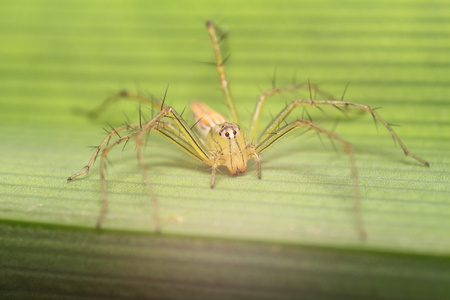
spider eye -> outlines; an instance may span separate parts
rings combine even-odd
[[[229,132],[226,132],[225,135],[227,137],[229,137],[230,133],[229,135]]]
[[[237,131],[235,129],[233,132],[234,137],[235,136],[237,135]]]

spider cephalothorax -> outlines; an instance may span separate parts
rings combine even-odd
[[[247,146],[244,133],[240,131],[239,126],[233,123],[227,122],[228,123],[219,124],[212,127],[206,139],[206,146],[208,150],[218,156],[221,165],[226,165],[232,175],[237,175],[245,172],[247,167],[247,161],[249,158],[249,154],[247,150]]]

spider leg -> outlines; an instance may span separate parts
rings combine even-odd
[[[171,106],[166,106],[161,109],[155,117],[144,125],[136,136],[136,144],[138,155],[140,165],[141,165],[143,177],[152,200],[154,208],[154,215],[156,232],[160,232],[160,225],[158,209],[158,201],[151,184],[148,174],[144,157],[142,143],[144,136],[151,131],[155,131],[167,138],[177,146],[190,155],[200,161],[206,164],[213,165],[212,180],[212,186],[214,185],[215,171],[215,161],[210,160],[209,152],[194,132],[176,111]],[[161,119],[164,118],[169,118],[173,122],[167,122]]]
[[[218,163],[218,159],[215,159],[213,164],[212,165],[212,170],[211,181],[210,185],[212,189],[213,188],[215,184],[215,179],[216,171],[219,165]]]
[[[207,157],[198,154],[195,149],[192,145],[190,141],[185,138],[181,133],[179,129],[175,127],[173,123],[168,122],[160,121],[160,125],[157,129],[158,133],[164,136],[192,157],[203,163],[211,165],[212,169],[211,182],[211,188],[213,188],[215,184],[215,178],[216,170],[220,164],[220,159],[218,156],[214,155]]]
[[[227,59],[223,60],[221,54],[218,37],[216,33],[216,29],[214,23],[211,21],[207,21],[206,24],[211,42],[212,46],[215,56],[215,61],[217,69],[219,80],[223,94],[224,95],[229,114],[230,121],[234,123],[240,124],[240,120],[231,92],[228,81],[226,77],[225,71],[224,64]]]
[[[155,131],[168,139],[177,146],[190,155],[203,163],[215,166],[218,160],[211,159],[209,152],[194,132],[176,111],[171,106],[161,106],[160,110],[156,116],[144,124],[139,123],[126,125],[111,129],[98,147],[89,161],[83,170],[69,177],[66,181],[70,181],[75,178],[88,172],[101,151],[100,173],[102,196],[102,208],[97,219],[97,228],[101,226],[108,207],[108,202],[106,188],[106,179],[105,175],[107,155],[113,148],[120,144],[129,142],[132,139],[136,139],[136,144],[139,162],[141,166],[144,179],[154,207],[154,218],[156,231],[160,232],[160,223],[158,211],[158,203],[156,195],[153,190],[147,170],[144,157],[142,144],[144,136],[151,131]],[[118,136],[119,138],[108,144],[113,136]],[[214,182],[215,167],[213,167],[212,186]],[[132,131],[125,135],[120,136],[120,132]]]
[[[282,138],[295,129],[303,127],[307,128],[309,130],[314,130],[316,133],[325,135],[341,144],[348,156],[351,169],[351,175],[353,183],[354,197],[354,202],[353,209],[355,216],[355,220],[357,224],[359,237],[364,240],[366,236],[365,228],[361,213],[358,177],[353,151],[351,144],[343,139],[334,132],[323,128],[308,120],[296,120],[276,130],[269,135],[260,143],[255,147],[254,152],[259,155],[261,153],[266,150],[277,142]],[[259,166],[260,162],[258,162]]]
[[[249,152],[249,158],[253,158],[255,159],[257,163],[257,167],[258,177],[260,179],[262,178],[261,159],[260,155],[259,154],[256,150],[256,146],[254,144],[250,143],[247,146],[247,148]]]
[[[161,233],[161,228],[159,214],[159,209],[158,200],[151,184],[149,176],[147,171],[144,157],[143,152],[142,141],[144,136],[152,130],[158,127],[157,121],[164,116],[159,114],[157,116],[148,122],[144,126],[137,135],[136,140],[136,146],[138,154],[139,164],[140,162],[143,178],[145,183],[148,191],[150,195],[151,200],[153,204],[153,217],[155,224],[155,229],[156,233]]]
[[[97,157],[101,150],[106,147],[113,136],[119,135],[119,133],[126,131],[135,130],[139,129],[139,124],[131,124],[127,125],[124,125],[113,129],[109,131],[107,135],[96,149],[96,150],[92,156],[88,163],[84,168],[83,170],[71,176],[66,181],[70,181],[79,176],[89,172],[90,169]],[[124,138],[129,136],[130,135],[125,135]]]
[[[141,166],[144,181],[151,198],[154,207],[153,211],[155,223],[155,228],[156,232],[160,232],[161,228],[158,209],[158,201],[154,191],[148,174],[143,151],[143,138],[151,131],[155,131],[168,139],[191,156],[205,163],[209,163],[209,153],[199,139],[188,125],[176,111],[171,106],[164,106],[155,117],[146,123],[138,130],[117,140],[112,144],[103,150],[102,154],[101,171],[103,207],[97,223],[100,224],[106,211],[107,206],[106,187],[104,176],[104,162],[107,154],[111,148],[131,138],[136,138],[136,145],[139,162]],[[164,121],[163,118],[169,118],[171,122]]]
[[[106,179],[105,175],[107,154],[111,151],[111,149],[120,144],[124,142],[128,142],[129,140],[135,138],[140,132],[141,130],[138,126],[137,129],[126,135],[119,138],[112,143],[104,147],[101,154],[100,167],[101,190],[102,194],[102,208],[97,219],[96,226],[98,228],[100,228],[107,210],[108,206],[107,194],[106,189]],[[117,133],[117,129],[113,129],[112,131]]]
[[[179,128],[178,128],[172,123],[164,120],[160,120],[157,129],[156,127],[157,132],[166,138],[192,157],[201,162],[204,162],[205,160],[204,156],[198,154],[196,150],[192,145],[186,138],[182,133]]]
[[[111,105],[116,102],[122,99],[129,100],[137,101],[143,105],[159,110],[163,106],[163,102],[157,99],[149,98],[137,93],[133,93],[125,90],[123,90],[107,98],[98,106],[94,109],[89,111],[79,111],[84,114],[85,114],[89,117],[95,119],[102,113]]]
[[[274,96],[284,93],[288,92],[292,92],[298,90],[305,90],[314,91],[323,96],[329,99],[334,99],[332,95],[318,88],[318,86],[310,83],[303,84],[295,84],[279,88],[274,87],[264,92],[259,96],[258,101],[255,107],[249,130],[249,137],[250,141],[255,141],[258,131],[261,117],[263,108],[267,99]]]
[[[177,145],[180,148],[191,156],[204,163],[212,166],[211,183],[211,188],[213,188],[215,183],[215,176],[217,167],[222,164],[219,156],[214,153],[211,153],[204,145],[193,129],[192,129],[172,107],[166,107],[159,113],[163,113],[167,117],[171,119],[173,123],[162,123],[167,126],[158,126],[157,131]]]
[[[158,132],[160,132],[163,136],[167,137],[178,146],[184,150],[183,147],[189,145],[190,152],[186,151],[189,154],[195,158],[203,162],[211,165],[210,160],[210,154],[198,136],[182,117],[171,106],[164,106],[160,111],[155,117],[154,119],[160,119],[164,117],[170,119],[173,125],[166,127],[162,126],[158,127]],[[173,138],[173,133],[177,133],[177,138]],[[143,128],[147,127],[147,124],[143,127]],[[189,153],[191,152],[196,152],[193,154]],[[169,138],[167,134],[170,136]]]
[[[309,106],[319,107],[322,106],[331,106],[340,109],[343,107],[352,107],[356,109],[370,113],[375,120],[383,124],[390,133],[392,137],[401,147],[406,156],[409,156],[423,164],[429,167],[429,163],[423,159],[411,153],[407,148],[389,124],[372,108],[370,106],[351,102],[335,100],[321,100],[301,99],[297,99],[286,105],[284,109],[270,122],[260,136],[257,143],[260,144],[270,136],[284,124],[285,120],[291,113],[295,109],[300,106],[304,107]]]
[[[380,122],[388,130],[395,142],[399,144],[403,151],[405,155],[410,157],[418,161],[426,166],[429,166],[429,163],[425,160],[414,154],[409,151],[401,140],[389,124],[371,107],[367,105],[345,101],[329,100],[319,100],[303,99],[299,99],[292,102],[293,106],[299,106],[297,105],[306,106],[332,106],[341,109],[341,107],[347,108],[348,107],[352,107],[358,110],[363,111],[370,113],[374,120]]]

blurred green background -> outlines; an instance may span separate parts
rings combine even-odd
[[[0,16],[0,194],[0,292],[8,298],[158,298],[278,298],[327,298],[334,296],[349,298],[407,299],[443,298],[448,295],[450,276],[450,224],[449,143],[450,5],[445,1],[330,1],[54,1],[1,1]],[[125,101],[114,105],[94,121],[77,113],[80,109],[91,110],[113,93],[124,89],[162,97],[168,85],[167,102],[180,112],[195,98],[226,114],[212,61],[213,56],[204,23],[211,18],[228,33],[223,53],[231,56],[225,67],[245,130],[259,94],[272,86],[275,73],[277,87],[310,80],[339,99],[349,82],[344,99],[383,108],[377,111],[391,123],[408,148],[431,163],[430,169],[405,156],[383,127],[375,126],[370,116],[349,113],[349,119],[329,108],[321,125],[332,130],[341,117],[335,131],[354,145],[361,189],[362,211],[369,240],[359,240],[352,212],[353,193],[347,157],[324,138],[323,143],[313,134],[294,134],[263,154],[263,179],[258,181],[253,161],[246,174],[232,178],[226,170],[218,174],[214,190],[209,189],[210,170],[152,133],[145,149],[150,176],[159,201],[164,235],[154,236],[151,203],[144,186],[133,143],[110,154],[107,176],[110,207],[100,233],[93,228],[100,208],[99,166],[95,164],[89,175],[67,184],[67,177],[81,170],[104,135],[102,127],[121,125],[125,120],[138,121],[138,105]],[[287,103],[297,97],[308,96],[308,91],[278,96],[268,101],[262,123],[267,122]]]

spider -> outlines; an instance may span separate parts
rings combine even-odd
[[[359,193],[357,171],[354,158],[352,145],[334,132],[320,126],[310,119],[299,119],[289,122],[285,120],[295,110],[300,107],[332,107],[342,110],[346,108],[351,108],[371,114],[375,122],[380,122],[390,133],[392,137],[401,147],[405,155],[409,156],[423,164],[429,166],[428,162],[410,152],[391,127],[374,109],[367,105],[339,100],[335,100],[332,96],[310,84],[296,84],[280,88],[275,87],[261,94],[257,102],[250,124],[249,130],[246,135],[239,125],[240,121],[225,73],[224,64],[219,45],[219,37],[214,22],[208,21],[206,25],[213,50],[219,80],[229,114],[229,120],[199,101],[192,102],[190,107],[196,120],[194,126],[188,124],[174,108],[165,104],[165,97],[161,100],[150,99],[140,95],[123,91],[107,99],[95,110],[90,112],[90,116],[95,116],[113,101],[122,98],[128,98],[150,106],[158,111],[149,121],[142,122],[140,117],[139,123],[125,125],[111,129],[100,144],[83,170],[69,177],[66,181],[71,181],[75,178],[88,172],[101,151],[100,171],[102,198],[102,207],[95,226],[100,227],[104,218],[108,205],[105,175],[105,163],[107,155],[113,148],[122,143],[127,144],[130,140],[135,139],[138,158],[142,171],[143,177],[154,206],[154,215],[156,231],[160,232],[160,225],[158,213],[158,200],[152,188],[146,166],[143,151],[143,138],[152,131],[160,134],[195,159],[210,166],[212,170],[210,186],[215,187],[216,171],[219,166],[226,166],[232,175],[238,175],[244,173],[247,168],[247,160],[256,159],[258,179],[262,178],[261,163],[261,154],[290,133],[296,129],[301,128],[314,131],[319,135],[327,136],[332,140],[342,145],[349,159],[354,192],[354,208],[359,234],[364,239],[365,232],[359,206]],[[297,99],[290,102],[273,118],[262,132],[258,135],[262,111],[266,101],[269,97],[298,89],[307,89],[315,91],[331,100],[313,100],[312,97],[303,99]],[[109,143],[116,135],[117,139]],[[127,133],[121,136],[123,132]]]

